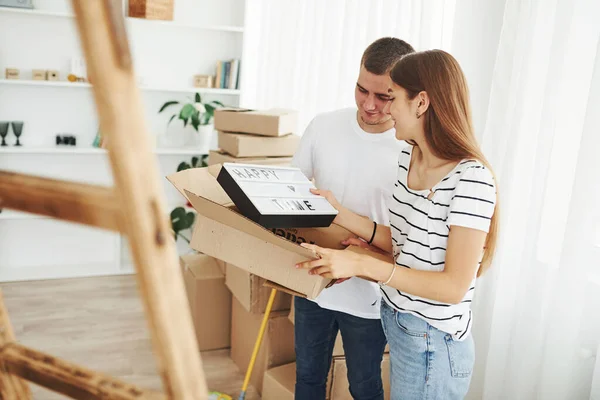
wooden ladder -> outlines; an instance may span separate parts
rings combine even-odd
[[[0,399],[28,399],[32,396],[26,380],[76,399],[207,399],[208,393],[181,273],[156,162],[144,122],[142,104],[133,71],[120,0],[72,0],[79,32],[97,107],[102,133],[106,142],[115,184],[114,188],[72,183],[0,171],[0,206],[120,232],[128,237],[136,268],[136,276],[151,334],[152,345],[165,393],[148,391],[20,345],[16,340],[0,293]]]

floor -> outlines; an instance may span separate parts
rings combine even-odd
[[[0,284],[18,342],[97,371],[108,374],[144,388],[161,390],[161,383],[155,367],[148,331],[133,276],[119,276],[26,282]],[[202,360],[209,389],[223,392],[237,399],[244,378],[230,358],[228,349],[202,353]],[[52,400],[66,398],[33,385],[34,399]],[[254,389],[250,388],[246,396],[246,400],[256,400],[260,398]]]

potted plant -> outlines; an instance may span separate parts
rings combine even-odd
[[[192,229],[194,224],[196,215],[191,205],[188,201],[185,206],[179,206],[173,209],[170,214],[171,226],[176,242],[179,237],[189,244],[190,242],[189,238],[181,233]],[[193,168],[199,168],[208,166],[207,161],[208,156],[204,155],[200,157],[192,157],[191,162],[190,163],[183,161],[178,165],[177,172]]]
[[[212,101],[207,103],[203,103],[200,93],[195,93],[194,100],[186,103],[182,103],[176,100],[168,101],[161,106],[158,113],[161,113],[171,106],[180,105],[181,107],[178,113],[174,113],[170,118],[167,124],[167,128],[176,117],[183,122],[183,127],[191,126],[196,132],[191,141],[193,146],[198,148],[199,153],[204,154],[208,154],[211,142],[214,135],[214,125],[212,124],[215,110],[219,107],[225,107],[220,101]]]

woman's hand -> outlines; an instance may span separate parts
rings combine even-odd
[[[303,243],[300,245],[312,251],[320,258],[316,260],[304,262],[296,265],[296,268],[310,269],[309,274],[314,275],[319,275],[323,277],[332,279],[347,278],[361,275],[361,268],[364,264],[364,260],[365,256],[351,251],[328,249],[311,244]]]

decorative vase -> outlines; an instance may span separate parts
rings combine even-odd
[[[178,148],[185,147],[190,138],[195,132],[191,126],[185,127],[181,124],[172,123],[168,125],[164,133],[158,135],[157,140],[157,147],[162,148]]]
[[[193,147],[198,150],[198,154],[208,154],[212,144],[215,136],[214,125],[210,124],[211,125],[200,125],[198,131],[192,131],[192,136],[190,141],[189,146]]]

